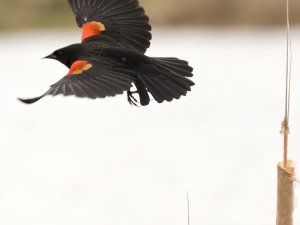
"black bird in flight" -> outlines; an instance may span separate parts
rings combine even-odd
[[[68,74],[56,83],[50,86],[50,89],[40,97],[29,99],[20,99],[22,102],[30,104],[35,102],[47,95],[51,95],[55,96],[61,94],[65,96],[73,95],[83,98],[103,98],[109,96],[114,96],[127,91],[128,100],[130,104],[137,105],[138,101],[132,94],[139,94],[139,104],[143,106],[150,104],[149,92],[158,103],[166,101],[170,102],[174,99],[178,99],[183,95],[185,96],[194,84],[188,77],[192,77],[193,68],[189,66],[187,62],[176,58],[149,57],[144,54],[146,50],[150,45],[151,35],[150,30],[149,19],[145,14],[144,9],[139,5],[138,0],[68,0],[71,7],[75,15],[78,26],[83,30],[81,43],[73,44],[55,51],[50,55],[45,58],[58,60],[69,68]],[[136,91],[131,91],[132,84],[136,86]]]

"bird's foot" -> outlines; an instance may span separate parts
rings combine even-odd
[[[129,90],[127,92],[128,101],[130,104],[130,105],[138,107],[138,103],[139,103],[135,97],[132,95],[138,93],[138,91],[135,91],[133,92]]]

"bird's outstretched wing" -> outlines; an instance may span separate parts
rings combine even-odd
[[[39,100],[47,95],[51,95],[55,96],[60,94],[65,96],[74,95],[78,97],[85,98],[104,98],[108,96],[114,96],[118,94],[121,94],[125,91],[130,89],[131,85],[135,80],[135,75],[133,71],[127,69],[120,63],[110,58],[105,57],[101,57],[96,59],[92,58],[83,58],[74,62],[72,65],[68,74],[56,83],[50,86],[50,89],[46,93],[39,97],[28,99],[23,99],[19,98],[19,100],[25,103],[30,104],[35,102]]]
[[[141,53],[145,53],[146,49],[150,46],[150,41],[152,37],[150,32],[151,28],[149,24],[149,19],[145,14],[144,9],[139,5],[138,0],[68,0],[75,15],[78,26],[83,29],[82,42],[93,36],[106,36],[105,40],[110,40],[113,42],[117,43],[123,47],[133,49]]]

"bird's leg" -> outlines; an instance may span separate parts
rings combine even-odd
[[[137,103],[139,103],[135,97],[132,95],[138,93],[138,91],[133,91],[133,92],[129,90],[127,92],[128,103],[129,101],[130,105],[138,106]]]

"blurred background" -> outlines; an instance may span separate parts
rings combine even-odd
[[[253,0],[249,1],[243,0],[190,0],[186,1],[178,0],[141,0],[141,5],[143,5],[153,24],[158,25],[180,25],[223,26],[227,25],[236,26],[274,26],[283,25],[285,16],[283,9],[285,2],[284,0]],[[16,0],[6,1],[2,0],[0,3],[0,29],[23,29],[37,27],[68,27],[73,25],[73,19],[67,1],[57,0]],[[300,24],[300,2],[296,0],[291,0],[291,22],[294,24]]]
[[[186,96],[168,103],[158,104],[152,100],[148,107],[130,107],[125,94],[110,98],[93,100],[59,96],[54,98],[47,97],[32,105],[23,105],[16,97],[35,97],[45,92],[49,86],[63,77],[69,69],[54,60],[40,60],[56,49],[80,41],[81,33],[66,0],[0,0],[0,103],[0,224],[7,225],[100,225],[187,225],[187,206],[186,193],[189,189],[191,225],[258,225],[275,224],[276,212],[276,165],[282,158],[282,138],[279,133],[284,111],[286,41],[285,0],[139,0],[151,20],[153,39],[146,55],[165,57],[172,56],[187,60],[194,69],[193,80],[196,84]],[[295,161],[298,178],[300,159],[300,78],[300,0],[291,0],[291,13],[293,53],[291,119],[291,130],[289,156]],[[299,184],[296,188],[295,224],[300,221]]]

